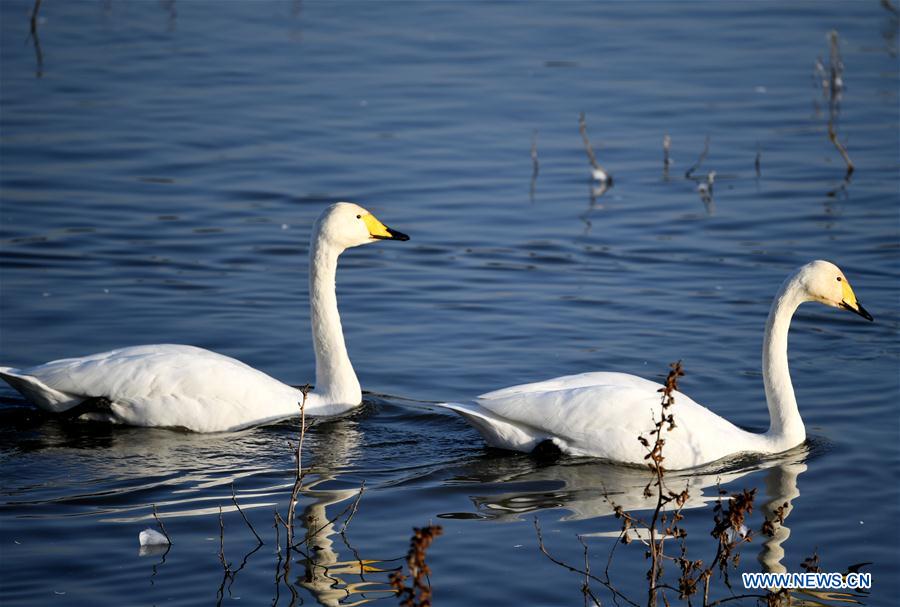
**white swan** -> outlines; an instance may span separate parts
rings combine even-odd
[[[235,359],[193,346],[162,344],[129,347],[83,357],[58,360],[26,369],[0,367],[0,376],[27,399],[41,408],[54,412],[65,412],[86,402],[95,410],[82,414],[86,418],[140,426],[173,427],[199,432],[230,431],[299,414],[301,392]],[[353,408],[362,402],[361,388],[346,351],[337,304],[335,280],[338,257],[347,248],[387,239],[408,241],[408,236],[388,228],[364,208],[352,203],[339,202],[326,209],[317,220],[312,233],[310,251],[310,301],[313,342],[316,359],[316,389],[309,394],[305,411],[312,415],[334,415]]]
[[[575,455],[597,457],[628,464],[645,464],[648,450],[638,442],[638,435],[648,436],[660,414],[660,384],[635,376],[611,372],[596,372],[561,377],[541,382],[519,385],[480,395],[473,404],[445,403],[441,405],[460,414],[479,431],[491,446],[528,452],[544,441],[550,440],[563,452]],[[676,420],[676,428],[664,433],[664,466],[669,469],[689,468],[743,452],[778,453],[799,445],[806,439],[805,429],[798,410],[788,369],[787,340],[789,325],[794,312],[802,302],[815,301],[852,311],[871,321],[872,317],[859,303],[848,281],[839,268],[827,261],[814,261],[802,267],[785,281],[774,301],[767,321],[763,349],[763,376],[770,417],[770,430],[761,434],[744,431],[681,393],[675,393],[675,403],[671,410]]]

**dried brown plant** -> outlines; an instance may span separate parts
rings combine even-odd
[[[426,552],[436,538],[443,533],[442,526],[430,525],[422,528],[414,528],[414,533],[410,541],[410,548],[407,554],[406,561],[408,575],[404,575],[401,571],[393,572],[390,577],[390,583],[400,600],[401,607],[430,607],[432,603],[432,594],[429,576],[431,571],[426,562]],[[407,587],[406,580],[412,579],[412,584]]]
[[[801,561],[800,567],[805,571],[809,573],[817,573],[821,572],[819,564],[819,557],[816,550],[811,556],[806,558],[802,563]]]
[[[769,537],[774,536],[776,529],[775,524],[783,524],[789,507],[788,502],[784,502],[782,505],[774,509],[773,516],[770,520],[767,516],[761,527],[761,533],[762,533]]]
[[[710,601],[710,583],[717,569],[726,586],[731,588],[728,576],[729,569],[740,564],[739,545],[752,541],[753,534],[747,527],[748,516],[752,513],[756,489],[745,490],[729,495],[727,491],[719,489],[719,498],[714,508],[714,524],[711,534],[716,541],[716,553],[709,563],[689,557],[686,539],[689,533],[682,525],[684,508],[690,496],[686,488],[678,493],[666,487],[665,450],[665,433],[676,429],[675,403],[679,377],[685,376],[682,363],[673,363],[661,389],[661,410],[649,435],[637,437],[647,451],[645,458],[652,477],[643,490],[647,498],[657,497],[651,520],[645,520],[626,511],[606,496],[612,506],[615,518],[622,521],[618,540],[610,549],[604,578],[591,573],[585,545],[585,563],[582,569],[555,558],[545,547],[539,523],[534,519],[539,548],[546,557],[558,565],[583,576],[582,589],[585,600],[600,606],[600,599],[590,590],[589,581],[599,582],[611,592],[616,603],[620,600],[635,607],[639,604],[614,586],[608,573],[618,544],[631,544],[635,536],[648,547],[644,556],[652,562],[647,573],[648,586],[645,604],[649,607],[659,604],[671,605],[666,591],[677,592],[678,598],[692,605],[692,598],[702,590],[702,606],[712,607],[731,601],[751,598],[765,601],[773,607],[789,604],[790,595],[782,591],[763,594],[741,594]],[[774,510],[773,518],[764,520],[762,533],[772,534],[787,515],[789,504],[785,503]],[[680,572],[677,582],[667,583],[663,577],[665,561],[674,563]],[[674,539],[680,543],[680,554],[674,556],[664,551],[667,539]],[[640,539],[645,531],[649,539]]]

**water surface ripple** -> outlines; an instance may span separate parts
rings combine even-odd
[[[606,495],[628,508],[643,509],[644,472],[589,460],[552,461],[489,450],[467,424],[428,405],[524,381],[602,368],[661,378],[671,360],[684,360],[683,390],[743,427],[764,431],[768,423],[759,365],[762,330],[772,297],[788,272],[811,259],[827,258],[842,266],[876,323],[811,304],[800,309],[790,333],[792,377],[811,440],[777,459],[736,461],[672,477],[691,486],[686,523],[694,556],[708,561],[715,489],[758,489],[757,528],[765,504],[791,503],[788,537],[746,545],[740,571],[796,570],[815,551],[825,572],[868,561],[876,585],[864,604],[889,604],[899,592],[898,311],[898,17],[879,3],[550,3],[500,4],[124,2],[47,2],[41,7],[37,39],[28,36],[30,0],[0,2],[0,364],[22,366],[139,343],[188,343],[226,353],[296,386],[315,377],[308,323],[306,258],[311,224],[326,204],[341,199],[357,200],[413,239],[346,252],[337,286],[348,346],[367,396],[364,408],[314,426],[306,438],[304,461],[311,468],[298,510],[306,529],[323,529],[293,563],[288,584],[276,583],[275,510],[285,513],[293,479],[296,420],[221,436],[62,421],[32,410],[5,384],[0,391],[0,604],[65,605],[346,604],[378,599],[392,605],[386,571],[400,566],[413,527],[435,522],[445,528],[428,553],[437,606],[582,604],[579,578],[540,555],[531,519],[540,519],[548,549],[568,562],[581,563],[583,534],[595,568],[602,568],[618,527]],[[836,126],[857,167],[850,182],[827,134],[828,106],[812,70],[832,28],[840,33],[845,85]],[[613,580],[643,601],[646,563],[638,543],[617,551]],[[614,188],[596,196],[577,124],[582,111],[599,161],[615,176]],[[138,556],[137,535],[153,523],[154,504],[175,542],[169,553]],[[697,175],[716,172],[712,201],[704,201],[685,172],[698,158],[708,135],[711,148]],[[363,482],[366,488],[346,533],[330,520],[352,504]],[[225,527],[224,553],[238,574],[225,580],[219,558],[219,507]],[[232,504],[231,488],[265,543],[260,550]],[[669,134],[674,165],[664,174],[662,140]],[[381,571],[359,572],[359,558]]]

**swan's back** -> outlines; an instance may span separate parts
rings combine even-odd
[[[626,463],[643,464],[648,451],[637,439],[642,435],[652,442],[650,433],[661,414],[661,385],[636,376],[619,373],[599,372],[568,376],[531,384],[525,384],[487,393],[478,398],[475,405],[455,409],[470,419],[480,415],[477,425],[487,439],[493,426],[495,446],[520,449],[529,441],[533,446],[544,440],[551,440],[565,452],[575,455],[598,457]],[[671,409],[676,421],[675,429],[663,432],[666,439],[664,466],[675,468],[686,468],[723,457],[733,452],[753,436],[679,392],[674,392],[675,404]],[[497,444],[497,436],[517,436],[519,445]]]
[[[517,385],[500,389],[483,394],[478,397],[479,401],[484,400],[501,399],[513,396],[535,393],[542,393],[582,387],[608,385],[625,387],[630,386],[657,389],[661,387],[659,384],[634,375],[616,372],[587,372],[579,374],[569,375],[541,381]]]
[[[196,431],[215,431],[228,430],[295,414],[298,410],[297,399],[298,391],[235,359],[194,346],[161,344],[129,347],[77,358],[61,359],[27,369],[2,369],[2,375],[10,384],[43,408],[58,412],[67,410],[91,398],[102,398],[111,402],[109,420],[144,426],[180,427]]]

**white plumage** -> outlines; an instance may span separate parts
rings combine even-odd
[[[545,381],[515,386],[480,395],[473,404],[447,403],[441,405],[460,414],[479,431],[491,446],[528,452],[544,441],[551,441],[564,452],[574,455],[597,457],[628,464],[645,464],[648,449],[638,441],[638,435],[648,437],[661,413],[661,384],[632,375],[609,372],[595,372],[561,377]],[[778,453],[799,445],[805,440],[805,431],[796,403],[788,369],[787,336],[790,321],[796,308],[805,301],[814,301],[850,310],[868,319],[873,319],[859,303],[842,271],[829,262],[816,261],[804,266],[786,280],[774,302],[767,323],[763,352],[763,375],[771,421],[769,430],[761,434],[745,431],[679,392],[675,392],[675,403],[671,408],[677,427],[664,433],[664,467],[671,469],[689,468],[743,452]]]
[[[64,412],[91,399],[103,399],[103,406],[84,414],[86,418],[134,425],[179,428],[200,432],[234,430],[299,414],[302,392],[232,358],[189,345],[156,344],[128,347],[83,357],[58,360],[26,369],[0,367],[0,376],[35,405],[52,412]],[[316,390],[309,394],[305,411],[311,415],[335,415],[361,404],[361,390],[346,351],[336,301],[335,276],[338,257],[346,248],[385,239],[408,240],[404,234],[389,229],[363,208],[351,203],[336,203],[325,210],[316,222],[311,241],[310,258],[310,300],[313,343],[316,354]]]

